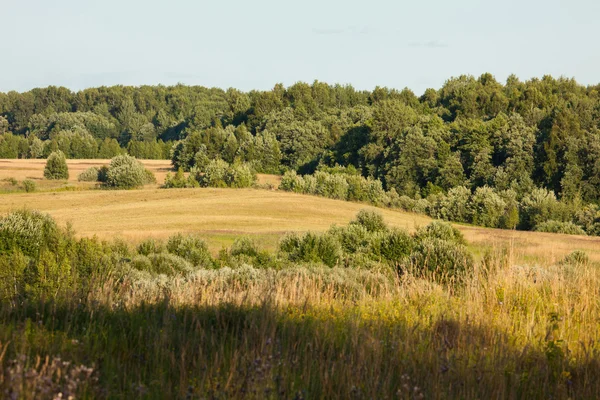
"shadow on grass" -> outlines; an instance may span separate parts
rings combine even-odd
[[[111,310],[96,306],[25,305],[14,309],[2,304],[0,312],[0,341],[8,345],[3,364],[23,353],[31,360],[37,355],[57,355],[74,363],[93,366],[98,383],[88,388],[83,397],[138,398],[515,398],[597,398],[600,394],[600,356],[590,348],[585,359],[575,359],[562,343],[549,340],[517,347],[513,338],[497,330],[449,319],[432,320],[427,326],[404,319],[401,313],[388,313],[383,309],[377,319],[351,306],[337,310],[330,308],[256,306],[224,305],[197,307],[173,307],[166,301],[160,304],[142,305],[130,310]]]

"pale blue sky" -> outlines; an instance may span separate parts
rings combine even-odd
[[[235,0],[206,1],[178,0],[165,1],[147,0],[0,0],[0,23],[3,38],[0,45],[0,91],[23,90],[50,85],[65,86],[74,90],[103,85],[174,84],[178,83],[243,89],[270,89],[277,81],[289,85],[297,81],[311,82],[316,79],[330,83],[349,83],[360,89],[373,89],[376,85],[400,88],[409,87],[419,95],[428,87],[438,88],[451,76],[490,72],[503,82],[511,72],[524,79],[547,74],[571,77],[584,84],[600,83],[600,0],[509,0],[499,1],[455,0],[396,1],[388,0],[298,0]]]

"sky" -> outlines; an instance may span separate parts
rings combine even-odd
[[[268,90],[278,82],[288,86],[299,81],[350,84],[359,89],[372,90],[376,85],[400,89],[408,87],[420,96],[427,87],[440,88],[448,78],[465,74],[477,76],[489,71],[502,83],[511,73],[524,80],[545,75],[572,77],[582,84],[600,84],[600,1],[596,0],[486,0],[415,0],[411,1],[391,0],[253,0],[169,0],[0,0],[0,23],[3,39],[0,43],[0,92],[26,91],[36,87],[63,86],[76,90],[105,85],[170,85],[179,83],[212,87]]]

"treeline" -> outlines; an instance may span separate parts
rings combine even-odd
[[[428,89],[420,98],[408,89],[398,90],[377,87],[372,91],[359,91],[350,86],[297,83],[287,88],[277,84],[272,90],[245,92],[184,86],[100,87],[74,93],[64,88],[51,87],[25,92],[0,94],[0,149],[10,148],[10,156],[25,157],[40,154],[37,139],[60,146],[61,141],[77,143],[64,154],[80,154],[94,140],[100,157],[100,146],[132,150],[141,143],[163,149],[147,153],[165,156],[171,149],[170,142],[182,140],[172,151],[174,163],[187,169],[196,164],[196,157],[221,158],[228,162],[238,161],[252,163],[265,171],[292,169],[304,173],[313,172],[319,164],[327,166],[354,166],[363,176],[381,180],[385,188],[418,200],[462,185],[472,190],[486,186],[500,191],[513,189],[519,199],[536,188],[551,190],[559,200],[597,203],[600,196],[600,86],[581,86],[571,79],[546,77],[523,82],[511,75],[503,85],[488,73],[476,78],[468,75],[450,79],[439,89]],[[6,135],[10,131],[19,139]]]

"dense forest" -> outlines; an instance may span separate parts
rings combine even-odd
[[[534,192],[537,201],[562,204],[543,220],[574,221],[589,232],[600,228],[600,217],[595,206],[600,200],[600,85],[584,87],[572,79],[545,77],[524,82],[511,75],[503,85],[488,73],[476,78],[468,75],[450,79],[439,90],[428,89],[420,98],[408,89],[398,90],[378,87],[371,91],[359,91],[350,86],[298,83],[287,88],[279,84],[269,91],[244,91],[184,86],[101,87],[74,92],[62,87],[35,89],[25,93],[0,93],[0,158],[41,158],[59,149],[69,158],[109,158],[124,152],[139,158],[172,158],[174,165],[187,170],[219,157],[229,163],[248,162],[258,172],[283,172],[290,169],[308,175],[322,168],[349,170],[370,179],[381,180],[384,189],[417,201],[426,198],[435,204],[436,196],[481,194],[483,207],[492,207],[499,202],[518,204]],[[520,227],[532,229],[533,221],[519,221]],[[448,219],[461,220],[460,216],[440,215]],[[474,221],[469,222],[495,226],[500,224]]]

